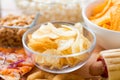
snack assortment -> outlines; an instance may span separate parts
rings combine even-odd
[[[18,80],[24,75],[32,69],[34,65],[32,62],[31,57],[27,56],[27,55],[24,50],[23,48],[18,48],[20,49],[16,48],[1,48],[0,46],[0,80],[2,79],[7,80]]]
[[[21,47],[22,45],[22,37],[23,33],[27,30],[33,21],[34,17],[34,15],[29,15],[31,16],[25,15],[18,16],[10,14],[4,17],[0,18],[0,46],[5,47]]]
[[[101,76],[102,78],[102,80],[120,80],[120,48],[120,31],[120,22],[119,24],[120,18],[120,0],[96,0],[96,1],[87,5],[83,11],[83,17],[86,24],[87,25],[95,32],[97,39],[98,44],[104,48],[104,49],[101,50],[96,57],[98,57],[97,60],[92,63],[91,64],[89,68],[89,73],[93,76]],[[111,50],[108,50],[109,49]],[[103,79],[104,78],[106,79]]]
[[[90,46],[91,42],[90,43],[89,39],[84,36],[84,31],[82,25],[79,23],[73,24],[75,25],[66,24],[62,24],[56,25],[51,23],[47,23],[42,25],[36,30],[32,33],[28,35],[28,42],[27,44],[29,48],[38,53],[36,54],[35,55],[35,61],[38,65],[42,66],[46,66],[50,68],[51,69],[61,69],[66,66],[66,67],[68,66],[72,67],[81,62],[82,62],[88,58],[89,54],[90,53],[85,53],[81,54],[80,52],[87,50]],[[79,55],[76,55],[77,54]],[[69,56],[70,55],[72,56]]]
[[[26,53],[23,48],[17,48],[19,47],[23,47],[22,44],[22,37],[24,33],[28,30],[35,17],[32,15],[33,16],[25,15],[21,16],[9,15],[3,18],[0,18],[0,80],[97,80],[99,79],[93,78],[88,78],[84,79],[81,75],[71,73],[63,74],[54,74],[46,72],[39,70],[31,74],[27,74],[27,76],[25,76],[26,73],[30,73],[31,70],[34,69],[34,63],[37,67],[40,66],[43,68],[49,68],[49,70],[55,70],[57,71],[66,69],[68,67],[73,67],[77,65],[81,62],[83,63],[85,61],[89,58],[91,54],[90,55],[89,51],[85,53],[79,53],[83,51],[89,50],[92,41],[88,39],[88,34],[84,32],[85,30],[80,23],[75,23],[82,21],[81,14],[81,7],[79,3],[79,0],[41,0],[42,1],[36,0],[16,0],[16,3],[19,8],[25,13],[29,14],[33,13],[40,12],[39,23],[42,24],[33,33],[31,32],[27,37],[27,47],[32,50],[30,52],[34,51],[36,53],[32,55],[27,52],[27,50],[26,49]],[[104,77],[105,79],[106,80],[120,80],[120,49],[113,49],[111,50],[107,50],[99,52],[97,60],[89,66],[89,73],[93,76],[102,76],[99,80],[103,80]],[[93,12],[91,16],[89,18],[92,22],[102,27],[107,29],[116,31],[120,31],[120,0],[102,0],[105,1],[95,6],[92,12]],[[54,25],[51,21],[52,21],[74,22],[74,26],[72,23],[70,24]],[[49,23],[43,24],[40,23],[47,22]],[[33,61],[32,59],[34,59],[34,62]],[[32,26],[35,27],[37,26]],[[85,67],[87,66],[82,66]]]
[[[40,12],[41,15],[39,21],[41,23],[51,21],[59,21],[74,22],[78,22],[82,20],[81,14],[81,10],[80,1],[78,0],[56,0],[58,1],[54,0],[46,0],[48,1],[40,0],[41,1],[37,0],[16,0],[16,3],[19,8],[25,13],[29,14],[32,13]],[[31,10],[32,8],[32,12]]]
[[[120,31],[120,26],[119,28],[120,24],[120,21],[119,23],[120,17],[120,1],[118,0],[104,0],[104,2],[99,4],[94,7],[93,12],[91,16],[89,18],[92,22],[100,26],[101,27],[111,30],[118,31]]]
[[[74,74],[70,73],[66,74],[55,74],[49,73],[42,71],[39,71],[35,72],[31,74],[27,77],[27,80],[86,80],[84,78],[79,75]]]

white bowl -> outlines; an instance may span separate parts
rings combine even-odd
[[[92,22],[88,19],[89,17],[90,15],[91,17],[92,11],[94,7],[95,6],[101,2],[99,1],[103,1],[102,0],[98,0],[98,1],[93,2],[85,6],[82,11],[82,14],[85,24],[89,27],[95,32],[97,39],[97,43],[102,47],[106,49],[120,48],[120,32],[106,29],[101,27],[96,24]]]

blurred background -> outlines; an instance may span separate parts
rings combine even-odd
[[[2,15],[3,16],[4,16],[9,13],[24,14],[34,14],[38,12],[39,12],[41,16],[40,17],[39,21],[40,23],[48,21],[61,21],[61,20],[63,21],[78,22],[82,20],[81,17],[81,11],[82,7],[83,7],[93,1],[95,0],[88,0],[90,1],[86,0],[0,0],[1,4],[0,3],[1,9],[3,11],[0,11]]]

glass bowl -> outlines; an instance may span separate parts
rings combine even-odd
[[[0,47],[22,47],[22,36],[26,30],[27,30],[35,25],[37,21],[36,21],[38,16],[37,12],[36,14],[26,15],[24,13],[20,13],[19,11],[19,13],[15,10],[9,9],[5,9],[3,8],[1,12],[0,23]]]
[[[38,28],[43,24],[39,25],[38,25],[32,28],[25,32],[22,39],[23,45],[25,50],[28,55],[32,55],[32,58],[35,64],[38,68],[48,72],[55,73],[66,73],[71,72],[78,69],[84,65],[87,61],[91,55],[91,53],[93,50],[95,46],[96,42],[96,38],[94,34],[89,28],[84,25],[83,26],[83,34],[87,40],[88,39],[90,42],[90,43],[89,47],[85,50],[75,53],[64,55],[54,55],[47,53],[49,54],[42,54],[32,49],[28,46],[28,40],[30,39],[29,36],[30,35],[35,31],[39,29]],[[65,25],[69,26],[74,29],[75,28],[76,30],[76,28],[72,26],[74,25],[73,23],[65,22],[51,22],[56,28],[60,28],[62,26],[60,25]],[[52,62],[54,66],[55,65],[63,65],[59,68],[51,68],[49,65],[48,67],[49,63],[46,67],[47,62]],[[70,64],[65,63],[63,62],[67,62],[68,60],[68,63],[73,63],[72,67]],[[45,63],[44,61],[45,59],[46,61]],[[58,61],[60,60],[61,62]],[[45,24],[47,24],[46,22]],[[43,64],[42,62],[43,61]]]

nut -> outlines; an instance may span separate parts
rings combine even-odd
[[[22,36],[27,29],[28,28],[12,28],[12,26],[16,26],[23,27],[29,26],[32,22],[34,18],[33,14],[32,16],[27,16],[23,15],[21,16],[9,15],[5,17],[0,19],[0,25],[4,26],[8,26],[6,27],[0,27],[0,46],[5,47],[21,47],[22,45],[22,39],[21,41],[22,37]]]

